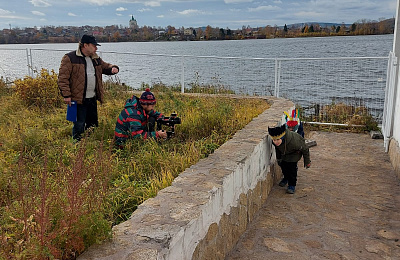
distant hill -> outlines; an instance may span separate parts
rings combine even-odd
[[[305,22],[303,23],[286,24],[288,28],[301,28],[305,26],[307,23],[307,25],[318,24],[322,27],[341,26],[342,26],[343,23],[338,23],[320,22]],[[391,19],[386,19],[382,21],[380,21],[388,25],[392,28],[394,28],[395,22],[395,18],[389,18]],[[348,27],[352,25],[353,24],[345,24],[346,27]],[[279,26],[279,28],[283,28],[285,26],[283,25],[281,26]],[[366,21],[369,22],[377,22],[375,21]],[[355,23],[357,23],[356,21]]]
[[[314,24],[318,24],[322,27],[340,26],[342,26],[342,23],[337,23],[319,22],[303,22],[305,23],[301,23],[287,24],[288,29],[289,28],[301,28],[305,26],[306,24],[310,26],[310,25]],[[351,26],[351,24],[346,24],[345,23],[346,27]],[[285,26],[279,26],[279,28],[283,28]]]

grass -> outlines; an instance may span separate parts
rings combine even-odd
[[[159,190],[170,185],[173,179],[200,159],[206,157],[228,140],[255,117],[270,106],[264,99],[234,99],[226,97],[208,95],[192,96],[179,94],[164,86],[160,89],[153,88],[158,101],[155,109],[167,115],[175,111],[182,120],[182,124],[176,126],[176,134],[174,138],[162,142],[135,140],[128,142],[124,150],[113,150],[113,138],[116,119],[125,102],[132,94],[127,91],[128,86],[107,85],[106,103],[99,107],[99,127],[87,132],[87,136],[80,142],[75,144],[71,139],[72,124],[65,120],[66,108],[54,95],[54,73],[43,72],[37,81],[30,78],[19,81],[20,85],[11,90],[1,91],[0,100],[0,186],[0,259],[73,259],[89,246],[110,237],[112,226],[126,220],[143,201],[156,195]],[[33,92],[32,86],[41,91],[45,85],[48,92],[42,94],[51,96],[50,102],[41,102]]]

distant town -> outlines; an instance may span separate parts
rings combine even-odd
[[[78,27],[72,26],[49,26],[26,28],[8,28],[0,31],[0,44],[26,44],[49,43],[67,43],[78,42],[83,34],[87,34],[94,35],[99,42],[135,42],[158,41],[191,41],[214,40],[231,40],[254,39],[284,38],[303,37],[314,37],[335,36],[358,35],[394,34],[395,19],[380,19],[379,21],[363,19],[351,24],[345,24],[323,23],[311,22],[278,26],[278,25],[253,28],[249,26],[244,26],[240,29],[233,30],[228,28],[214,28],[210,26],[195,28],[176,28],[172,26],[168,26],[165,28],[144,26],[140,27],[132,15],[128,26],[118,25],[112,25],[103,27],[86,25]]]

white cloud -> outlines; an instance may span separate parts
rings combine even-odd
[[[282,4],[282,1],[280,0],[276,0],[274,1],[273,2],[273,3],[278,4]]]
[[[302,11],[300,12],[294,13],[294,16],[307,18],[314,17],[319,17],[324,16],[324,14],[310,11]]]
[[[227,4],[238,3],[244,3],[253,2],[253,0],[225,0],[223,1]]]
[[[140,12],[145,12],[152,11],[152,9],[148,8],[144,8],[137,10]]]
[[[145,2],[144,5],[146,6],[157,7],[161,6],[161,3],[158,1],[147,1],[149,2]]]
[[[164,15],[159,15],[156,17],[160,18],[164,18]]]
[[[180,11],[176,11],[176,13],[183,15],[194,15],[198,14],[205,15],[209,15],[212,13],[207,13],[207,12],[195,9],[188,9],[186,10]]]
[[[73,13],[69,12],[68,15],[69,16],[76,17],[77,15]]]
[[[200,12],[199,10],[191,9],[186,9],[188,10],[181,11],[177,11],[177,13],[184,15],[188,15],[200,13]]]
[[[118,13],[115,14],[118,16],[124,16],[122,14]]]
[[[100,6],[105,6],[113,4],[123,3],[128,4],[142,4],[146,6],[156,7],[161,6],[161,2],[172,2],[169,0],[149,0],[151,1],[143,0],[81,0],[79,1],[84,2]],[[36,0],[31,0],[34,1]],[[171,1],[174,2],[176,1]]]
[[[123,7],[120,7],[115,10],[119,12],[126,11],[129,9]]]
[[[86,2],[97,5],[101,6],[105,5],[109,5],[110,4],[115,3],[115,1],[109,0],[82,0],[82,2]]]
[[[30,2],[36,7],[47,7],[51,6],[51,4],[44,0],[30,0],[32,1],[28,1]]]
[[[41,12],[37,11],[31,11],[32,14],[40,16],[45,16],[45,14]]]
[[[15,12],[12,12],[8,10],[2,9],[0,7],[0,18],[15,19],[25,20],[30,19],[26,17],[22,17],[15,15]]]
[[[269,5],[267,6],[259,6],[255,8],[248,8],[249,13],[250,12],[254,12],[267,11],[279,10],[282,8],[275,6]]]
[[[0,15],[8,15],[13,13],[15,13],[7,10],[6,10],[0,8]]]

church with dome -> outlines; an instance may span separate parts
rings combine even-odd
[[[138,27],[136,19],[133,17],[133,14],[129,22],[129,27],[132,29],[137,29],[140,27]]]

